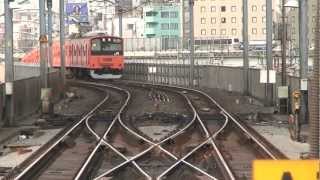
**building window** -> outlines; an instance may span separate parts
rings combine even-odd
[[[201,8],[200,12],[205,12],[206,11],[206,7],[205,6],[201,6]]]
[[[291,33],[293,34],[297,33],[295,31],[295,28],[293,26],[291,29]]]
[[[178,28],[178,23],[171,23],[170,25],[170,29],[173,30],[177,30]]]
[[[206,18],[201,18],[201,24],[205,24],[206,22]]]
[[[220,32],[221,35],[226,35],[226,29],[221,29]]]
[[[257,22],[257,18],[256,17],[252,17],[252,23],[256,23]]]
[[[236,6],[231,6],[231,10],[232,12],[236,12]]]
[[[226,10],[226,6],[221,6],[221,12],[225,12]]]
[[[168,23],[165,23],[161,24],[161,29],[164,30],[168,30],[169,28],[169,24]]]
[[[232,17],[231,20],[232,23],[236,23],[236,17]]]
[[[134,24],[127,24],[127,29],[129,30],[133,30],[134,28]]]
[[[167,11],[163,11],[165,12],[161,12],[161,18],[169,18],[169,12]]]
[[[252,28],[252,34],[257,34],[257,29],[256,28]]]
[[[224,17],[221,18],[221,23],[226,23],[226,18]]]
[[[156,16],[157,12],[151,11],[147,12],[146,11],[146,16]]]
[[[211,12],[216,12],[216,6],[211,6]]]
[[[262,11],[266,11],[266,5],[262,5]]]
[[[211,35],[216,35],[216,29],[211,29]]]
[[[237,35],[237,29],[232,29],[232,35]]]
[[[177,18],[178,16],[178,12],[174,11],[175,12],[170,12],[170,18]]]
[[[255,5],[252,6],[252,11],[255,12],[257,11],[257,6]]]
[[[316,22],[316,17],[314,15],[312,18],[312,22]]]
[[[216,24],[216,18],[211,18],[211,24]]]
[[[263,23],[266,22],[266,17],[262,17],[262,21]]]
[[[263,34],[266,34],[266,28],[263,28]]]
[[[206,35],[206,30],[205,29],[201,29],[201,35]]]

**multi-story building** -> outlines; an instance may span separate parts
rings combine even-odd
[[[296,50],[299,46],[299,8],[289,8],[288,6],[287,11],[287,17],[288,21],[287,26],[288,35],[287,38],[291,47],[292,48],[296,48]],[[315,0],[312,0],[308,1],[308,41],[309,47],[310,49],[314,48],[315,39],[315,35],[316,29],[315,30],[316,18],[316,13],[317,1]]]
[[[22,9],[20,10],[16,10],[14,11],[13,20],[13,27],[14,39],[13,43],[14,48],[19,50],[26,51],[27,51],[33,48],[38,45],[39,33],[39,19],[38,10],[32,9]],[[53,12],[53,37],[57,37],[59,34],[59,17],[58,13]],[[4,22],[0,27],[0,39],[4,39]]]
[[[242,0],[196,0],[194,6],[194,33],[196,38],[220,37],[235,38],[242,40]],[[253,0],[248,2],[248,13],[249,17],[248,22],[249,40],[266,40],[266,9],[265,0]],[[278,2],[273,0],[274,17],[277,12],[276,9],[278,6]]]
[[[149,38],[159,37],[164,38],[176,38],[181,37],[181,28],[180,9],[180,5],[175,3],[154,3],[145,7],[144,10],[143,18],[145,23],[144,33],[144,37]]]

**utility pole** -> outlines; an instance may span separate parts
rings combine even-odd
[[[299,41],[300,69],[300,80],[301,100],[301,104],[300,113],[299,117],[300,123],[305,122],[306,124],[307,120],[308,109],[307,105],[308,93],[307,84],[303,82],[308,82],[308,30],[308,0],[299,0],[299,30]]]
[[[50,67],[51,67],[53,62],[51,61],[53,61],[52,46],[52,25],[53,27],[52,18],[52,0],[47,0],[48,16],[48,36],[49,52],[49,57],[48,55],[49,63]]]
[[[12,23],[13,12],[11,8],[9,3],[13,1],[11,0],[4,0],[5,22],[5,91],[6,95],[5,100],[5,119],[5,125],[8,126],[12,126],[14,123],[14,89],[13,85],[14,79],[14,72],[13,51],[13,21]]]
[[[47,61],[48,63],[47,54],[47,46],[48,40],[46,34],[46,29],[45,10],[45,1],[43,0],[39,0],[39,7],[40,25],[40,36],[39,40],[40,44],[40,70],[41,88],[46,88],[48,87],[47,72]]]
[[[267,74],[266,93],[266,102],[268,106],[273,104],[273,86],[270,82],[270,70],[271,70],[273,66],[272,51],[272,33],[273,29],[272,20],[272,1],[270,0],[266,0],[266,27],[267,31],[266,35],[267,49],[266,47],[267,53]]]
[[[287,35],[287,30],[286,17],[286,13],[285,0],[282,0],[282,24],[281,41],[281,46],[282,44],[281,51],[282,62],[281,73],[281,82],[282,86],[286,86],[286,74],[287,76],[286,69],[286,53]]]
[[[122,4],[122,0],[120,0],[119,2],[118,0],[118,5],[119,9],[118,7],[119,17],[119,36],[122,37],[122,19],[123,13]]]
[[[194,87],[194,19],[193,14],[194,14],[193,10],[194,4],[194,0],[189,0],[189,14],[190,18],[189,25],[190,30],[189,32],[189,36],[190,44],[189,42],[190,58],[189,56],[190,60],[189,84],[190,87]]]
[[[249,94],[249,64],[248,47],[249,42],[248,37],[248,0],[243,0],[243,43],[244,47],[243,54],[243,69],[244,87],[244,94],[247,95]]]
[[[62,94],[64,94],[65,88],[65,51],[64,47],[65,39],[65,21],[64,15],[65,17],[64,8],[64,0],[60,0],[59,3],[59,9],[60,27],[60,57],[61,63],[60,70],[60,74]],[[68,21],[66,22],[69,23]],[[68,19],[68,17],[66,18]]]
[[[319,32],[320,24],[320,2],[318,1],[317,0],[316,18],[316,22],[315,41],[314,61],[313,66],[314,66],[313,71],[313,75],[311,80],[310,99],[310,112],[309,139],[310,147],[309,158],[314,159],[319,159],[319,135],[320,137],[319,128],[319,95],[320,93],[319,88],[320,82],[319,84],[320,77],[319,79],[319,75],[320,47],[320,30]]]

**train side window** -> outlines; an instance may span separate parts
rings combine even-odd
[[[75,56],[76,56],[77,48],[76,44],[74,47],[73,54]]]

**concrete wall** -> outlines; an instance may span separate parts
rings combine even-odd
[[[17,121],[33,113],[39,109],[40,107],[40,78],[38,77],[30,77],[32,78],[18,80],[14,81],[14,108],[15,120]],[[49,74],[49,85],[52,89],[53,95],[53,99],[56,100],[59,96],[61,89],[59,77],[59,72],[53,72]],[[0,85],[0,93],[4,95],[3,85]],[[0,96],[0,108],[3,103],[3,101]],[[3,111],[1,107],[0,112]],[[0,121],[1,119],[2,115],[1,117],[0,115]]]
[[[134,63],[130,63],[125,65],[124,79],[162,83],[178,85],[184,86],[188,86],[189,82],[189,66],[185,65],[152,64]],[[200,88],[215,88],[230,91],[244,93],[243,74],[243,69],[240,67],[210,66],[201,66],[195,66],[195,76],[196,82]],[[249,69],[249,91],[250,95],[260,100],[265,100],[265,84],[260,83],[260,69]],[[299,77],[287,76],[287,83],[290,88],[290,95],[293,90],[299,89]],[[281,77],[279,73],[277,76],[277,82],[274,86],[273,91],[273,100],[276,105],[277,102],[277,87],[281,86]],[[149,73],[147,69],[151,67],[156,67],[157,71],[156,73]]]
[[[15,80],[19,80],[28,78],[32,77],[36,77],[40,76],[40,69],[39,65],[35,65],[25,64],[18,62],[16,62],[14,68],[14,75]],[[0,63],[0,83],[3,82],[4,82],[4,66],[6,66],[2,63]],[[52,72],[56,71],[55,69],[51,69],[50,72]]]

